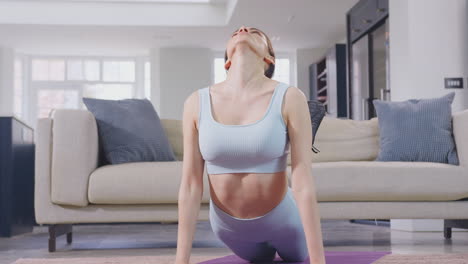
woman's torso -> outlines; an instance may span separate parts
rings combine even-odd
[[[253,102],[231,102],[227,99],[223,99],[221,94],[216,94],[219,84],[211,85],[204,95],[205,99],[200,106],[205,108],[201,110],[197,126],[198,130],[205,128],[211,132],[217,129],[219,133],[236,131],[235,135],[242,132],[251,133],[257,131],[271,131],[265,134],[265,143],[259,143],[259,148],[274,153],[281,153],[283,145],[276,146],[271,142],[266,137],[281,137],[287,134],[286,120],[282,112],[285,106],[281,106],[287,86],[282,87],[285,83],[270,81],[266,86],[275,88],[269,90],[268,94],[252,98]],[[211,200],[221,209],[232,216],[239,218],[252,218],[264,215],[278,205],[285,195],[288,187],[287,172],[283,171],[261,173],[253,172],[232,172],[212,174],[208,173]],[[217,155],[204,149],[201,141],[201,147],[206,157]],[[215,134],[205,135],[208,131],[202,131],[204,138],[212,138]],[[258,133],[251,139],[256,142],[264,140],[258,138]],[[261,147],[261,144],[270,144],[272,148]],[[244,139],[248,142],[250,137],[246,134]],[[276,134],[270,134],[273,127]],[[248,158],[248,155],[240,154],[242,156]],[[207,107],[211,107],[210,112]]]

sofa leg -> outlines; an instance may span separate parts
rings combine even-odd
[[[451,229],[453,228],[449,227],[444,227],[444,235],[445,239],[450,239],[452,234]]]
[[[51,224],[53,225],[49,225],[49,233],[48,248],[49,252],[55,252],[56,250],[56,238],[61,235],[66,234],[67,242],[69,245],[72,241],[72,225],[70,224]]]
[[[67,244],[71,244],[72,242],[72,232],[68,232],[70,233],[67,233]]]
[[[453,220],[449,219],[444,219],[443,230],[444,234],[444,238],[446,239],[450,239],[452,235],[452,226],[454,225]]]
[[[468,229],[468,219],[444,219],[444,236],[446,239],[450,239],[452,235],[452,228],[457,228]]]

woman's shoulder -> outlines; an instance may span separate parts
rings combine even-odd
[[[198,101],[200,94],[204,89],[208,88],[206,85],[205,87],[201,87],[196,90],[192,91],[190,95],[185,99],[185,103],[183,104],[192,104]]]
[[[297,87],[286,83],[285,84],[286,89],[285,96],[291,98],[289,99],[297,103],[297,100],[307,100],[307,97],[303,91]]]
[[[201,87],[194,91],[185,99],[184,104],[184,109],[187,109],[192,112],[196,112],[199,110],[200,106],[199,102],[202,95],[202,92],[208,88],[208,86],[204,86],[206,87]]]
[[[295,86],[291,85],[290,84],[285,92],[284,97],[283,108],[283,112],[285,115],[285,119],[289,119],[290,114],[291,115],[295,115],[304,112],[308,112],[308,101],[307,97],[303,91]]]

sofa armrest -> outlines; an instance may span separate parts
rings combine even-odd
[[[97,168],[99,151],[98,144],[98,133],[96,121],[94,116],[90,111],[82,109],[57,109],[53,112],[52,131],[51,176],[51,201],[56,204],[80,206],[88,206],[88,183],[90,174]]]
[[[50,175],[52,131],[52,118],[39,118],[37,124],[34,137],[35,141],[35,168],[34,199],[34,205],[36,222],[40,224],[44,223],[47,218],[47,208],[51,205],[50,190],[50,184],[51,180]]]
[[[453,131],[459,162],[461,166],[468,167],[468,110],[462,110],[464,111],[457,112],[453,114]]]

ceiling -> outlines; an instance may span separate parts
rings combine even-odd
[[[145,0],[0,0],[0,44],[17,48],[19,51],[49,54],[71,53],[84,54],[104,53],[113,54],[146,54],[151,47],[205,47],[223,51],[230,34],[241,25],[257,27],[264,31],[271,39],[276,52],[286,52],[301,48],[322,48],[345,39],[345,13],[359,0],[204,0],[197,2],[191,1]]]

